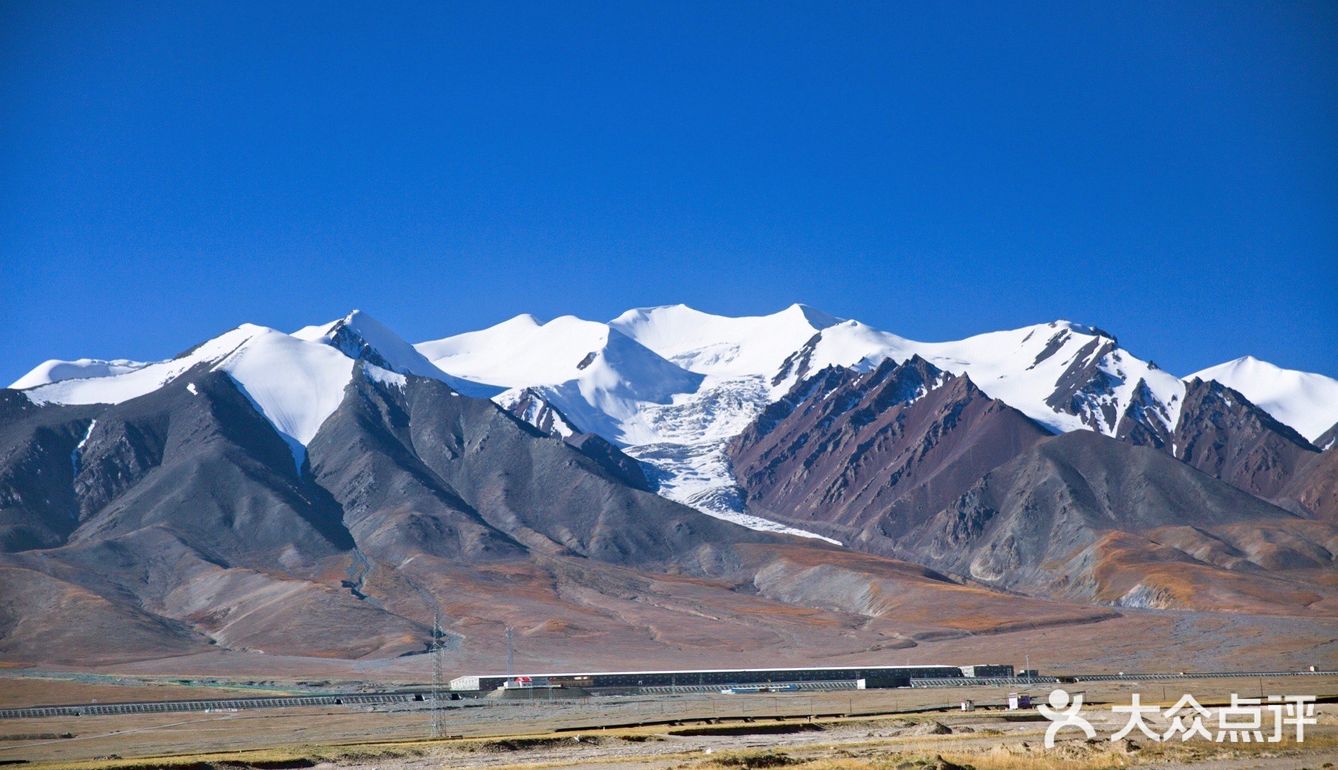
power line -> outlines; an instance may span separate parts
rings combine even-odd
[[[442,708],[442,697],[444,685],[444,635],[441,625],[440,615],[438,611],[434,616],[431,651],[432,659],[432,738],[441,738],[444,733],[444,724]]]

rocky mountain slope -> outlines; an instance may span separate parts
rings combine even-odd
[[[1309,513],[1315,517],[1338,524],[1338,454],[1331,449],[1309,457],[1307,462],[1299,467],[1294,475],[1284,486],[1278,497],[1279,503],[1289,508]]]
[[[785,398],[768,407],[752,426],[729,443],[730,458],[750,511],[835,537],[849,545],[886,553],[898,536],[917,525],[923,516],[943,507],[987,471],[1008,460],[1050,434],[1014,409],[984,395],[965,375],[949,375],[916,355],[900,365],[888,360],[866,373],[830,366],[796,385]]]
[[[539,645],[612,644],[637,660],[698,649],[860,651],[909,648],[926,639],[994,632],[1023,624],[1089,623],[1112,617],[1124,606],[1328,616],[1334,613],[1335,454],[1310,443],[1338,419],[1327,412],[1325,377],[1269,370],[1247,383],[1278,382],[1260,406],[1228,383],[1241,367],[1184,382],[1129,354],[1102,330],[1060,322],[944,343],[917,343],[797,305],[772,315],[726,319],[679,306],[629,311],[606,324],[566,317],[543,323],[524,315],[488,329],[412,346],[364,312],[288,334],[252,324],[238,327],[166,361],[48,361],[0,394],[0,658],[79,662],[188,654],[211,649],[375,659],[422,651],[435,614],[443,617],[452,645],[484,654],[511,624]]]
[[[1075,432],[1045,440],[984,476],[961,496],[899,542],[897,550],[914,553],[926,563],[997,586],[1039,594],[1077,598],[1119,605],[1195,608],[1229,607],[1262,611],[1287,605],[1331,608],[1338,597],[1318,576],[1331,571],[1338,556],[1338,528],[1285,512],[1149,447],[1136,447],[1089,432]]]
[[[1294,429],[1308,440],[1319,443],[1319,438],[1338,423],[1338,381],[1318,374],[1284,369],[1249,355],[1199,371],[1186,378],[1218,381],[1245,396],[1280,422]]]
[[[1187,384],[1185,403],[1169,447],[1172,454],[1186,463],[1253,495],[1270,500],[1278,499],[1282,491],[1319,451],[1295,430],[1279,422],[1240,393],[1221,383],[1193,378]]]
[[[1331,485],[1307,491],[1303,505],[1288,485],[1304,486],[1326,476],[1317,450],[1297,434],[1221,383],[1191,380],[1176,426],[1161,437],[1129,436],[1120,441],[1090,430],[1052,436],[1028,418],[977,390],[967,375],[949,375],[915,355],[902,365],[886,361],[868,372],[830,366],[799,382],[729,445],[735,472],[752,512],[836,537],[852,548],[914,560],[961,577],[1027,593],[1125,606],[1196,607],[1332,606],[1332,589],[1324,578],[1338,556],[1338,532],[1317,509],[1329,504]],[[1297,514],[1267,503],[1274,499]]]

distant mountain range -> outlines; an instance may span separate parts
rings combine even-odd
[[[71,662],[160,657],[217,648],[350,658],[394,656],[424,650],[436,614],[459,645],[492,644],[507,624],[552,639],[613,639],[642,652],[657,645],[822,644],[839,627],[850,651],[911,646],[917,638],[1004,628],[1024,617],[1085,624],[1131,607],[1338,616],[1338,588],[1331,579],[1338,542],[1338,380],[1242,358],[1180,378],[1126,351],[1104,330],[1062,321],[937,343],[917,342],[796,304],[770,316],[725,318],[679,305],[629,311],[604,324],[566,316],[543,323],[526,314],[478,331],[412,345],[364,312],[290,333],[243,324],[165,361],[47,360],[0,395],[0,660]]]

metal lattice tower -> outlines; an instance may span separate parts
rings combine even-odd
[[[439,614],[434,614],[434,621],[431,646],[432,664],[432,738],[441,738],[444,734],[444,722],[441,702],[445,685],[444,670],[444,635]]]
[[[507,645],[507,663],[506,667],[508,680],[513,679],[514,675],[513,666],[514,660],[512,639],[513,633],[512,627],[508,626],[505,630],[506,641]]]

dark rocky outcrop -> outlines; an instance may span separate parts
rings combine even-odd
[[[1215,381],[1205,381],[1195,378],[1186,384],[1186,393],[1179,421],[1167,447],[1172,454],[1186,463],[1253,495],[1271,500],[1278,498],[1300,468],[1309,464],[1317,450],[1296,431],[1281,423],[1253,404],[1241,394]]]
[[[598,463],[607,471],[628,485],[644,491],[652,491],[652,484],[641,464],[626,454],[617,446],[597,434],[583,431],[569,418],[534,388],[525,388],[514,398],[509,399],[504,408],[514,416],[536,428],[542,433],[562,438],[565,442]]]
[[[830,367],[797,384],[787,396],[764,411],[751,426],[731,442],[729,450],[737,481],[745,492],[750,511],[818,531],[873,551],[888,552],[897,538],[957,496],[983,474],[1050,434],[1019,412],[985,395],[967,377],[947,374],[917,356],[901,364],[889,360],[865,373]]]

